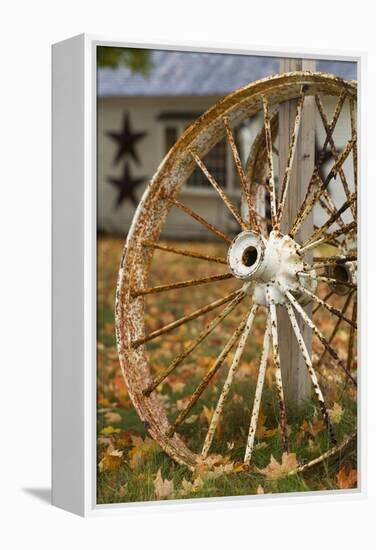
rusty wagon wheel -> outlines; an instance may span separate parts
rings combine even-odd
[[[322,386],[328,371],[339,374],[331,377],[335,385],[340,374],[356,388],[356,288],[357,173],[356,84],[324,73],[294,72],[263,79],[236,91],[215,105],[190,126],[164,159],[140,202],[127,238],[119,272],[116,302],[116,330],[120,363],[133,404],[151,435],[172,458],[193,470],[199,461],[210,461],[210,454],[219,436],[219,423],[230,401],[228,397],[244,356],[250,348],[254,331],[264,332],[255,388],[244,406],[244,416],[247,420],[242,456],[246,466],[251,463],[270,353],[274,367],[273,378],[277,401],[282,448],[288,451],[289,439],[278,343],[277,306],[286,309],[312,383],[313,391],[328,433],[328,450],[311,463],[316,463],[341,449],[355,437],[355,431],[338,441],[329,417]],[[279,229],[284,211],[304,103],[307,96],[314,96],[325,132],[322,154],[329,148],[333,159],[331,168],[323,177],[318,158],[297,216],[286,234]],[[201,171],[218,194],[238,224],[238,233],[234,239],[178,200],[179,191],[195,169]],[[178,208],[206,228],[224,246],[222,255],[214,256],[161,243],[160,236],[169,212]],[[215,330],[225,339],[214,359],[207,365],[198,384],[181,398],[178,410],[170,410],[161,390],[181,368],[187,373],[201,372],[195,358],[198,350]],[[241,213],[225,192],[223,182],[217,181],[205,164],[205,157],[222,139],[226,139],[230,148],[247,208]],[[231,359],[217,402],[199,448],[192,448],[187,445],[184,431],[197,403],[214,384],[227,359]],[[275,114],[280,103],[297,99],[297,109],[283,181],[276,181],[273,142],[278,122]],[[180,254],[192,259],[194,278],[165,284],[150,285],[156,253]],[[145,317],[151,300],[161,295],[171,296],[170,311],[176,311],[180,299],[185,303],[184,315],[152,330],[148,329]],[[254,142],[246,163],[242,163],[235,135],[240,124],[259,114],[263,117],[262,128]],[[175,334],[196,322],[190,341],[184,345],[175,338],[177,353],[171,360],[163,350],[163,339]],[[319,207],[326,213],[326,218],[304,242],[299,242],[299,232],[313,210]],[[335,127],[345,105],[349,116],[348,140],[340,152],[334,140]],[[301,334],[299,321],[308,326],[322,348],[319,353],[310,353]],[[207,304],[193,303],[200,285],[215,289],[215,299]],[[341,323],[346,329],[346,356],[335,349],[334,342]],[[330,335],[326,336],[318,327],[317,313],[330,315]],[[333,116],[329,121],[323,106],[323,96],[332,96],[336,102]],[[342,203],[337,206],[330,192],[332,184],[341,187]],[[225,459],[232,452],[230,442],[221,441],[220,451]],[[215,266],[223,264],[221,272],[199,272],[199,266]],[[169,359],[167,365],[158,363],[155,355],[159,349]],[[312,317],[306,313],[305,305],[312,303]],[[220,312],[208,321],[208,314],[219,308]],[[201,317],[207,320],[197,331],[197,322]],[[182,297],[184,292],[189,292],[188,304]]]

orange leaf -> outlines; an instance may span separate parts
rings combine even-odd
[[[353,488],[357,486],[357,470],[352,468],[351,462],[346,462],[342,467],[336,475],[337,485],[340,489],[346,489]]]

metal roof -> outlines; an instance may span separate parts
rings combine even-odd
[[[279,58],[228,54],[205,53],[159,50],[152,50],[152,69],[147,76],[132,72],[127,67],[111,68],[98,68],[97,88],[99,97],[140,96],[189,96],[224,95],[253,81],[278,72]],[[317,70],[332,73],[347,79],[356,79],[356,63],[344,62],[318,61]]]

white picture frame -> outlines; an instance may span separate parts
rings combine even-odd
[[[366,281],[362,266],[364,242],[366,187],[364,181],[364,114],[362,110],[365,54],[344,54],[340,52],[304,51],[238,48],[223,44],[135,44],[83,34],[52,45],[52,148],[53,282],[52,411],[52,501],[54,505],[83,516],[97,515],[140,506],[209,507],[226,505],[237,506],[264,505],[271,499],[281,503],[287,498],[293,501],[363,498],[366,494],[366,474],[365,451],[367,435],[365,428],[366,407],[365,394],[365,351]],[[352,61],[358,63],[358,129],[360,140],[359,173],[362,180],[359,215],[360,241],[360,319],[359,354],[362,365],[359,387],[360,391],[358,431],[359,481],[357,489],[283,495],[267,495],[261,500],[254,496],[169,502],[102,505],[96,505],[96,48],[100,45],[241,54],[252,55]]]

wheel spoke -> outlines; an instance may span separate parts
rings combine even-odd
[[[239,178],[247,204],[249,212],[250,221],[253,226],[256,230],[259,230],[259,226],[253,203],[252,197],[250,191],[250,186],[243,168],[237,146],[236,145],[234,136],[229,124],[228,117],[224,117],[224,124],[226,132],[227,140],[230,146],[230,147]]]
[[[339,365],[356,387],[357,383],[351,374],[344,362],[338,355],[336,351],[332,347],[327,340],[319,330],[315,324],[310,318],[301,306],[288,290],[284,291],[286,296],[301,316],[308,327],[310,327],[321,342],[335,361],[335,363]]]
[[[319,200],[321,195],[323,192],[323,184],[319,174],[317,168],[316,168],[313,173],[300,209],[296,216],[289,233],[291,237],[295,237],[296,234],[303,223],[310,213],[315,203]],[[318,188],[315,192],[311,198],[311,194],[313,187],[316,182],[318,183]]]
[[[295,236],[299,228],[307,217],[316,203],[320,200],[321,195],[325,193],[331,181],[336,175],[338,171],[342,166],[353,147],[356,142],[356,136],[349,141],[342,153],[338,156],[334,165],[325,180],[325,182],[322,182],[318,172],[317,165],[315,168],[307,192],[300,209],[296,217],[289,233],[293,237]],[[313,185],[317,180],[318,184],[318,188],[311,199],[310,195]],[[329,195],[325,194],[326,198]],[[336,215],[336,212],[332,213]],[[336,219],[340,219],[340,215],[339,217]]]
[[[183,317],[175,321],[170,323],[159,329],[152,332],[146,336],[142,338],[136,340],[132,343],[132,347],[136,348],[140,345],[152,340],[163,334],[167,333],[182,325],[203,315],[217,308],[235,298],[235,296],[240,292],[237,290],[232,292],[223,298],[217,300],[207,305],[196,310],[190,314]]]
[[[309,214],[315,204],[325,192],[331,180],[336,175],[333,173],[328,181],[322,182],[319,173],[319,169],[323,163],[327,146],[336,126],[344,102],[346,98],[346,94],[344,91],[340,96],[336,105],[332,119],[326,137],[324,144],[320,153],[319,158],[314,168],[310,183],[308,187],[307,192],[299,211],[296,217],[290,232],[290,236],[295,236],[299,228]],[[343,163],[346,159],[350,151],[345,154],[345,150],[341,153],[341,158],[337,157],[336,163],[332,170],[337,166],[341,168]],[[316,181],[319,181],[318,189],[313,198],[309,201],[309,197],[313,186]],[[353,134],[352,139],[356,138]]]
[[[328,311],[349,324],[354,328],[357,329],[357,324],[351,319],[350,319],[344,315],[341,311],[335,308],[311,292],[302,285],[298,286],[302,292],[314,300],[314,301],[322,306],[328,310]]]
[[[300,249],[300,253],[304,253],[322,244],[326,243],[330,244],[330,241],[334,241],[337,237],[353,232],[357,231],[357,226],[356,222],[351,222],[343,227],[329,234],[324,235],[323,237],[315,241],[309,243],[304,246]]]
[[[329,284],[333,284],[348,287],[346,288],[356,289],[356,285],[352,283],[344,282],[338,279],[318,275],[318,276],[306,272],[300,271],[297,273],[302,276],[308,277],[318,282],[323,282]]]
[[[208,371],[192,395],[191,395],[187,404],[179,414],[173,426],[169,429],[168,434],[171,437],[177,428],[185,419],[206,388],[225,360],[242,332],[246,326],[248,314],[238,326],[226,344],[218,357]]]
[[[333,138],[330,132],[329,124],[325,113],[323,105],[320,98],[316,94],[315,99],[325,130],[328,137],[328,141],[332,155],[335,161],[338,159],[338,153],[334,143]],[[338,171],[345,193],[349,200],[351,196],[351,193],[344,172],[341,167]],[[355,212],[355,205],[351,205],[351,208],[354,218],[356,217]],[[352,138],[354,135],[352,133]]]
[[[176,254],[204,260],[216,263],[220,263],[226,265],[227,265],[227,260],[221,257],[217,257],[201,254],[194,251],[184,249],[180,249],[173,247],[149,241],[143,241],[142,244],[143,246],[161,250],[169,252]]]
[[[222,321],[244,298],[246,294],[242,291],[239,291],[239,293],[204,329],[196,338],[195,340],[188,345],[184,347],[183,351],[173,360],[164,372],[159,375],[156,379],[143,390],[144,395],[148,396],[151,392],[155,390],[159,384],[163,382],[168,375],[180,365],[185,358],[191,354],[194,349],[219,325]]]
[[[350,331],[349,341],[348,344],[347,365],[347,369],[350,371],[352,367],[353,359],[354,348],[355,338],[355,331],[353,327],[352,327]],[[357,299],[355,298],[352,311],[352,320],[355,324],[356,323],[357,315]]]
[[[305,93],[302,86],[300,97],[298,101],[297,106],[294,125],[293,130],[290,141],[286,168],[284,174],[280,196],[280,201],[278,209],[277,218],[277,229],[279,228],[284,209],[291,177],[292,167],[294,159],[298,138],[301,122],[304,101],[305,97]]]
[[[336,105],[332,119],[331,123],[330,123],[328,131],[326,135],[325,141],[321,152],[321,156],[323,156],[326,151],[327,146],[329,143],[329,141],[332,136],[339,117],[342,110],[343,105],[346,98],[346,94],[344,91],[340,96]]]
[[[324,298],[324,301],[326,301],[334,294],[334,290],[330,290],[326,295]],[[314,309],[313,307],[312,314],[316,313],[316,312],[321,306],[321,304],[318,304]]]
[[[288,453],[288,440],[287,419],[282,379],[279,350],[276,306],[272,301],[268,285],[266,288],[266,294],[269,305],[271,326],[272,344],[274,365],[276,369],[275,376],[278,398],[280,423],[282,439],[282,446],[284,451]]]
[[[244,459],[244,463],[249,464],[252,456],[260,408],[263,389],[269,352],[271,330],[270,329],[270,318],[268,317],[264,337],[263,346],[260,363],[252,411]]]
[[[231,245],[232,239],[210,223],[190,208],[177,200],[169,197],[165,197],[170,203],[186,213],[205,227],[214,234]]]
[[[322,263],[327,264],[327,263],[340,265],[349,262],[357,261],[357,254],[351,254],[347,256],[337,256],[323,257],[319,257],[317,256],[313,258],[313,263],[316,264],[320,264]]]
[[[215,282],[216,281],[229,279],[234,276],[230,273],[224,273],[222,274],[214,275],[209,277],[189,280],[152,287],[150,287],[143,289],[137,289],[132,291],[132,297],[134,297],[156,293],[188,287],[194,286],[198,286],[203,284]]]
[[[320,408],[323,417],[329,433],[332,443],[336,445],[336,440],[324,399],[317,377],[316,373],[313,367],[312,362],[301,333],[292,307],[290,303],[286,303],[287,310],[291,323],[294,332],[305,363],[307,367]]]
[[[212,417],[208,431],[206,436],[201,454],[203,458],[206,458],[212,443],[214,435],[228,395],[234,378],[235,373],[239,365],[241,357],[245,347],[249,334],[251,330],[258,307],[257,305],[253,305],[250,312],[244,329],[242,333],[230,368],[220,396],[217,403],[216,408]]]
[[[322,194],[322,198],[320,198],[319,204],[328,215],[330,216],[336,213],[338,211],[337,210],[327,190],[323,190]],[[339,226],[342,227],[346,224],[345,223],[340,215],[339,217],[336,221]]]
[[[357,197],[355,193],[354,193],[349,200],[345,201],[345,202],[327,221],[308,238],[303,244],[303,248],[309,243],[317,239],[331,227],[331,225],[337,221],[343,212],[344,212],[356,201]]]
[[[326,178],[324,184],[324,188],[327,189],[331,180],[335,177],[350,153],[353,149],[356,143],[357,139],[356,132],[350,141],[349,140],[346,146],[337,158],[332,168]]]
[[[242,218],[234,205],[216,180],[208,170],[205,164],[200,158],[194,151],[190,151],[191,155],[203,173],[214,188],[218,193],[227,207],[243,230],[248,230],[249,227]]]
[[[288,475],[293,475],[301,473],[314,466],[323,462],[336,454],[341,452],[346,446],[356,438],[357,432],[354,432],[353,434],[344,437],[343,441],[339,444],[333,447],[318,457],[306,463],[291,471]]]
[[[275,228],[277,223],[277,208],[276,195],[274,175],[273,162],[273,147],[270,122],[269,103],[267,98],[263,95],[264,124],[265,134],[265,139],[267,154],[267,169],[268,173],[267,182],[269,186],[271,208],[272,224],[273,228]]]
[[[330,345],[334,338],[337,333],[339,328],[342,321],[341,317],[339,317],[328,340],[328,341]],[[351,299],[353,292],[349,293],[347,297],[344,305],[342,308],[341,313],[344,315],[346,312]],[[326,348],[325,348],[322,353],[318,361],[319,366],[322,362],[327,352]],[[314,309],[312,313],[316,312],[315,311]],[[334,291],[331,292],[334,293]]]
[[[353,157],[353,164],[354,184],[355,190],[357,193],[358,183],[358,169],[357,162],[358,164],[357,146],[357,142],[355,142],[352,153]],[[351,134],[353,138],[356,136],[356,132],[355,109],[355,104],[353,98],[350,98],[350,110],[351,130]],[[357,209],[355,209],[355,214],[354,216],[356,220],[357,214]]]

